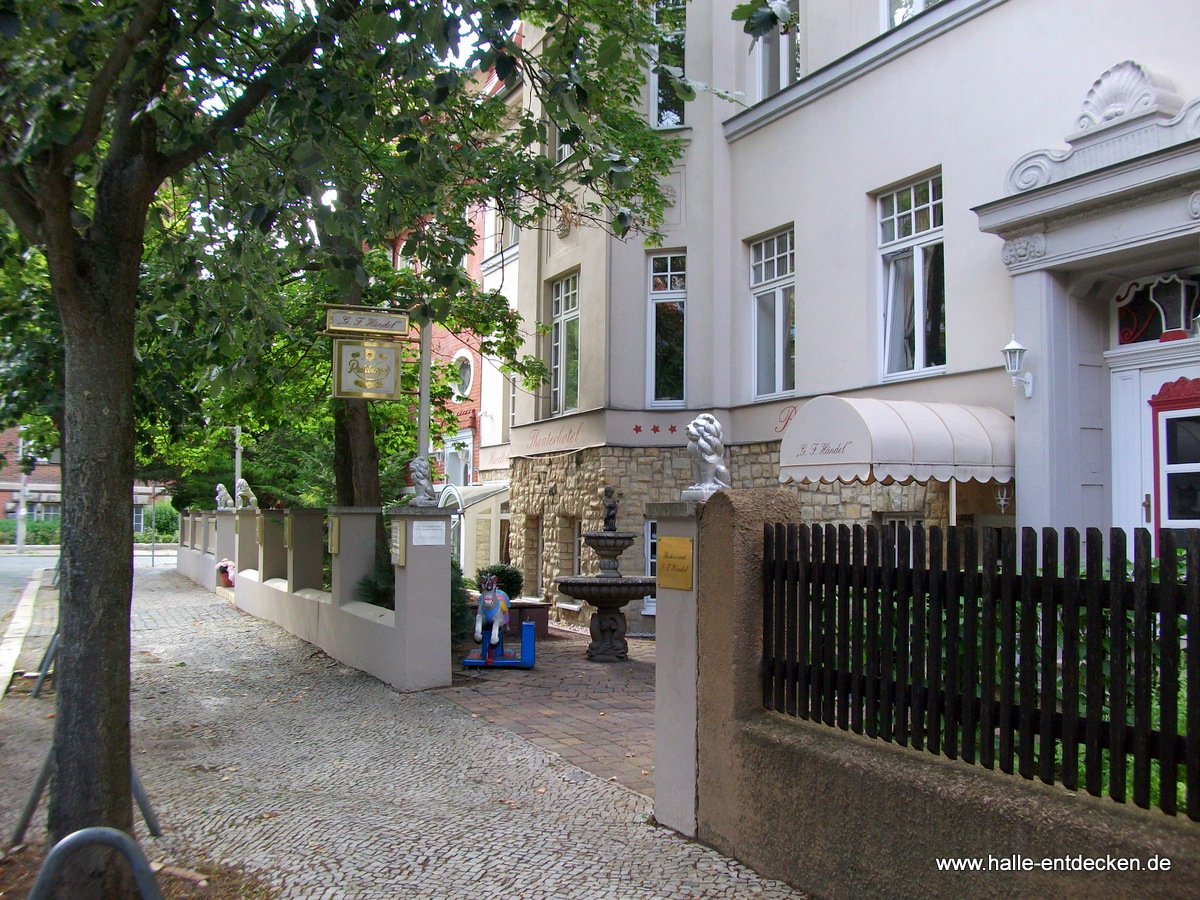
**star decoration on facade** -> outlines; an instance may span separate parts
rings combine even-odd
[[[669,433],[673,434],[677,432],[677,427],[676,425],[672,425],[670,426],[669,427]]]
[[[635,425],[633,429],[634,433],[639,434],[642,432],[642,427],[639,423],[638,425]]]
[[[660,426],[657,425],[653,425],[651,429],[652,432],[656,434],[660,432]]]

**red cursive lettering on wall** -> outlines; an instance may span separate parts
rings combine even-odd
[[[775,433],[782,433],[787,427],[790,422],[798,412],[798,407],[795,405],[788,405],[783,408],[779,415],[779,420],[780,424],[774,429]]]

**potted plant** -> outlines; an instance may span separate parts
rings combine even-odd
[[[235,575],[235,563],[226,558],[219,561],[216,565],[217,585],[223,587],[233,587]]]

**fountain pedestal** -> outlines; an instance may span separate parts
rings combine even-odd
[[[590,627],[592,638],[587,650],[587,659],[599,662],[616,662],[628,657],[628,644],[625,638],[627,623],[622,608],[634,599],[656,594],[656,579],[652,577],[625,577],[620,574],[618,558],[634,541],[637,533],[609,530],[597,532],[586,532],[582,535],[584,542],[600,556],[600,574],[595,576],[566,576],[556,579],[560,592],[593,605],[596,609],[591,618]]]

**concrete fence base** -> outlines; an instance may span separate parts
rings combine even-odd
[[[787,491],[720,492],[707,502],[699,529],[697,758],[696,837],[764,873],[822,898],[1103,897],[1197,897],[1197,872],[1200,867],[1200,824],[1091,797],[763,710],[761,664],[761,560],[762,522],[799,522],[799,505]],[[979,859],[982,872],[939,871],[938,859]],[[1059,871],[1042,871],[1042,859],[1058,860]],[[1141,865],[1143,872],[1108,870],[1121,865]],[[1085,859],[1104,871],[1084,871]]]

